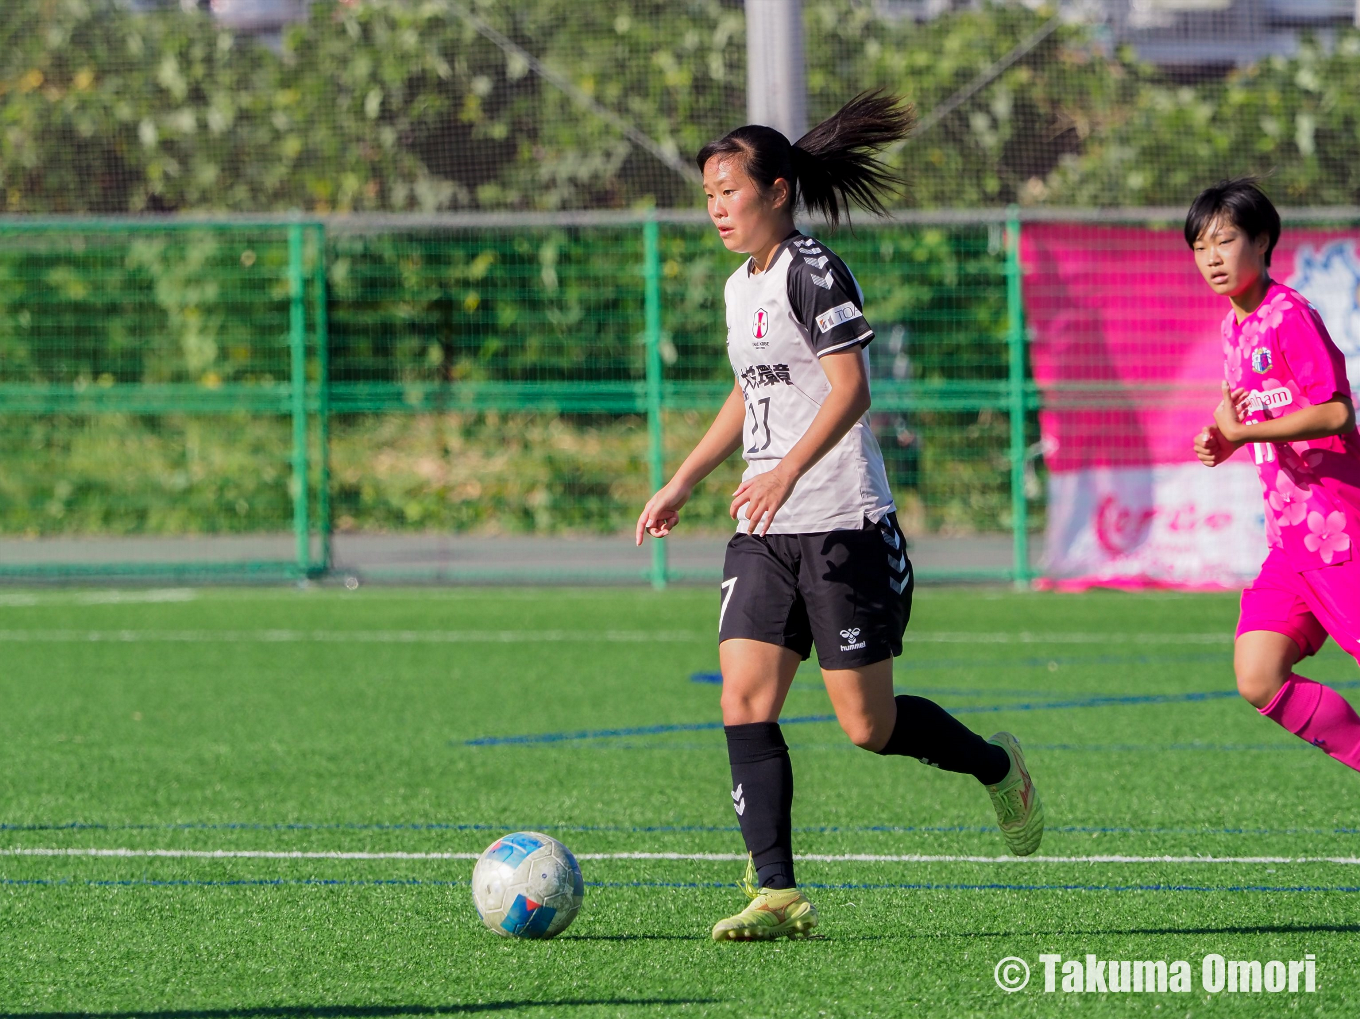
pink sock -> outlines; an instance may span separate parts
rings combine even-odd
[[[1346,700],[1333,689],[1292,673],[1273,699],[1260,713],[1355,770],[1360,771],[1360,717]]]

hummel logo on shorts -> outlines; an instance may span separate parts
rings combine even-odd
[[[839,646],[841,651],[849,651],[861,649],[867,646],[867,641],[859,641],[858,639],[861,633],[861,628],[841,629],[840,634],[842,638],[850,643]]]

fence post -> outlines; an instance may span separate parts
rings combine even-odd
[[[650,489],[655,493],[664,483],[664,455],[661,413],[662,409],[661,318],[659,238],[658,223],[650,212],[643,224],[644,270],[644,297],[646,398],[649,440]],[[667,584],[667,550],[665,540],[652,539],[651,583],[656,590],[664,589]]]
[[[290,316],[289,342],[291,357],[291,408],[293,431],[292,469],[294,518],[293,527],[296,543],[296,564],[300,577],[306,578],[310,563],[308,452],[307,448],[306,329],[304,280],[304,232],[302,223],[294,222],[288,228]]]
[[[1023,311],[1022,277],[1019,253],[1021,225],[1018,206],[1008,207],[1005,231],[1005,269],[1007,294],[1008,396],[1010,427],[1011,493],[1013,552],[1013,581],[1018,589],[1027,589],[1030,581],[1028,545],[1028,519],[1025,486],[1026,439],[1025,432],[1026,401],[1025,378],[1025,331]]]
[[[318,381],[317,399],[318,443],[318,527],[320,542],[319,572],[328,573],[332,564],[332,530],[330,497],[329,444],[330,385],[326,245],[327,237],[324,223],[315,226],[316,259],[313,274],[313,289]]]

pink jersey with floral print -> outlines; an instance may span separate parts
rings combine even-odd
[[[1341,436],[1283,443],[1251,443],[1243,449],[1257,464],[1266,502],[1265,519],[1268,543],[1283,550],[1295,570],[1302,571],[1349,561],[1360,538],[1360,437],[1354,429]],[[1259,308],[1240,324],[1231,310],[1222,326],[1227,381],[1231,387],[1249,390],[1250,409],[1243,420],[1252,423],[1278,418],[1350,393],[1343,356],[1330,337],[1319,315],[1306,298],[1287,286],[1273,282]]]

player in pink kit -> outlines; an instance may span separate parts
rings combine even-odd
[[[1360,445],[1343,355],[1332,341],[1318,313],[1303,296],[1269,277],[1270,257],[1281,231],[1278,213],[1253,179],[1225,181],[1199,194],[1187,216],[1184,233],[1206,282],[1233,305],[1222,326],[1226,381],[1213,421],[1195,438],[1195,453],[1206,466],[1217,466],[1245,445],[1257,466],[1263,489],[1268,553],[1259,575],[1243,593],[1233,660],[1240,694],[1264,715],[1353,769],[1360,770],[1360,718],[1339,692],[1292,672],[1299,660],[1316,653],[1329,635],[1351,655],[1360,659]]]

